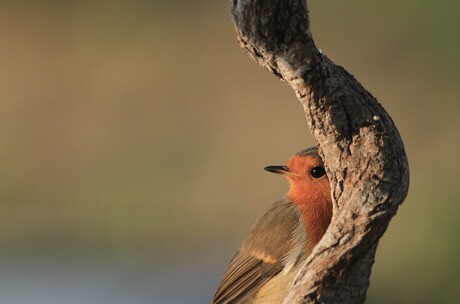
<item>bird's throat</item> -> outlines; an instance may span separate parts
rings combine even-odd
[[[288,198],[300,209],[304,222],[308,244],[307,245],[309,254],[321,239],[326,231],[330,223],[332,215],[332,203],[328,192],[326,196],[319,194],[307,193],[303,195],[295,195],[290,191],[288,194]]]

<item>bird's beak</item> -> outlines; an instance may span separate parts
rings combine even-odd
[[[290,171],[289,167],[285,166],[268,166],[263,169],[266,170],[266,171],[278,174],[286,175],[288,174],[292,174]]]

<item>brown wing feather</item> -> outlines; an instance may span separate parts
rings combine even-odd
[[[293,244],[298,242],[298,238],[294,237],[296,230],[302,227],[299,210],[286,198],[275,203],[257,222],[253,227],[239,250],[233,258],[215,295],[212,304],[239,304],[253,297],[266,282],[281,271],[289,258],[297,259],[298,255],[291,257]]]
[[[281,271],[282,267],[281,263],[271,264],[266,263],[259,259],[249,256],[244,257],[238,252],[232,261],[227,271],[224,276],[224,278],[215,295],[213,301],[216,304],[230,303],[235,304],[241,303],[252,296],[272,277]]]

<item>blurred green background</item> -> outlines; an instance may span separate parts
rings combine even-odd
[[[0,303],[208,303],[232,255],[256,218],[288,189],[284,179],[263,172],[263,166],[283,163],[292,153],[315,143],[306,126],[302,108],[290,88],[248,59],[238,48],[227,1],[0,1]],[[396,122],[405,142],[411,166],[411,186],[409,195],[379,245],[367,303],[458,303],[460,288],[460,241],[458,174],[460,170],[459,86],[460,78],[460,1],[310,1],[313,34],[318,45],[332,60],[348,69],[378,98]]]

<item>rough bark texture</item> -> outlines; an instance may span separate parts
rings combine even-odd
[[[231,11],[241,48],[256,61],[292,87],[304,108],[310,129],[320,148],[331,184],[334,207],[331,225],[321,241],[315,248],[296,280],[295,286],[284,303],[364,303],[378,241],[385,231],[389,222],[406,196],[409,184],[409,170],[403,143],[393,121],[378,102],[351,74],[331,61],[316,48],[310,31],[307,4],[305,0],[231,0]]]

